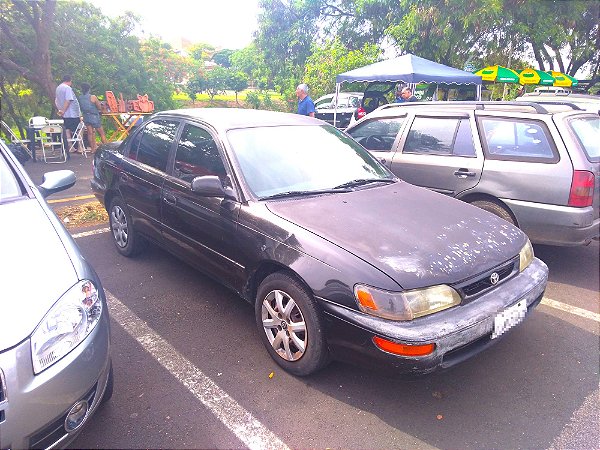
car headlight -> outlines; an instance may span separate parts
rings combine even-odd
[[[519,254],[519,260],[520,265],[519,267],[521,273],[524,270],[530,265],[534,258],[534,253],[533,248],[529,239],[528,238],[526,243],[521,250]]]
[[[102,303],[97,290],[93,283],[88,280],[82,280],[77,283],[64,294],[53,306],[40,323],[32,335],[31,340],[31,347],[34,372],[38,374],[65,356],[87,337],[100,320],[102,309]]]
[[[426,288],[396,292],[387,291],[359,284],[354,289],[356,300],[360,310],[371,315],[393,320],[404,321],[431,314],[451,307],[460,304],[461,298],[457,291],[446,285],[439,285]]]

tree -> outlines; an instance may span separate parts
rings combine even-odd
[[[264,58],[264,54],[258,50],[255,44],[251,44],[243,49],[235,51],[230,57],[231,67],[246,74],[248,78],[255,81],[261,89],[267,88],[269,77],[269,69],[265,63]]]
[[[208,82],[206,76],[203,72],[198,71],[195,75],[190,78],[186,84],[186,92],[194,102],[196,98],[196,94],[203,92],[208,89]]]
[[[305,62],[311,51],[311,47],[318,31],[317,22],[320,15],[320,0],[299,0],[287,2],[280,0],[260,0],[259,5],[262,10],[258,18],[258,28],[256,36],[256,45],[264,55],[264,60],[269,71],[269,77],[281,91],[288,89],[290,84],[297,83],[303,72]]]
[[[308,84],[311,90],[311,94],[314,98],[335,91],[335,79],[338,74],[376,62],[380,52],[379,48],[373,44],[365,44],[362,49],[356,50],[349,50],[341,43],[339,39],[337,39],[322,47],[315,47],[313,52],[307,60],[305,68],[304,82]]]
[[[216,66],[208,72],[206,76],[207,80],[207,91],[212,101],[215,95],[220,92],[224,91],[227,87],[228,75],[228,71],[224,67]]]
[[[238,93],[244,90],[248,87],[248,78],[246,74],[240,71],[236,71],[235,69],[227,69],[227,88],[235,92],[236,99],[236,103],[238,103]]]
[[[212,60],[214,62],[223,67],[227,68],[231,67],[230,56],[236,51],[234,50],[228,49],[225,49],[218,51],[213,55]]]

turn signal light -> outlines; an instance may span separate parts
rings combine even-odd
[[[386,352],[403,356],[425,356],[431,354],[435,349],[435,344],[413,345],[402,344],[390,341],[374,335],[373,340],[374,344],[380,349]]]

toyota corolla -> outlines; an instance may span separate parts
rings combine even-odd
[[[389,367],[405,373],[426,373],[451,366],[490,346],[516,325],[541,301],[547,281],[547,266],[535,257],[527,235],[506,221],[470,205],[401,181],[344,133],[316,119],[275,112],[229,109],[192,109],[157,113],[119,145],[108,145],[95,154],[92,186],[98,199],[106,206],[116,250],[124,256],[135,256],[150,240],[229,287],[254,306],[257,331],[272,359],[295,375],[308,375],[322,368],[331,358]]]

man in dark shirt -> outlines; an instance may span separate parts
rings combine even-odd
[[[313,101],[308,95],[308,86],[305,84],[299,84],[296,90],[296,94],[299,100],[298,105],[298,114],[313,117],[315,117],[315,106]]]
[[[409,87],[405,87],[401,90],[400,97],[396,99],[397,104],[398,103],[409,102],[418,102],[417,98],[413,95]]]

